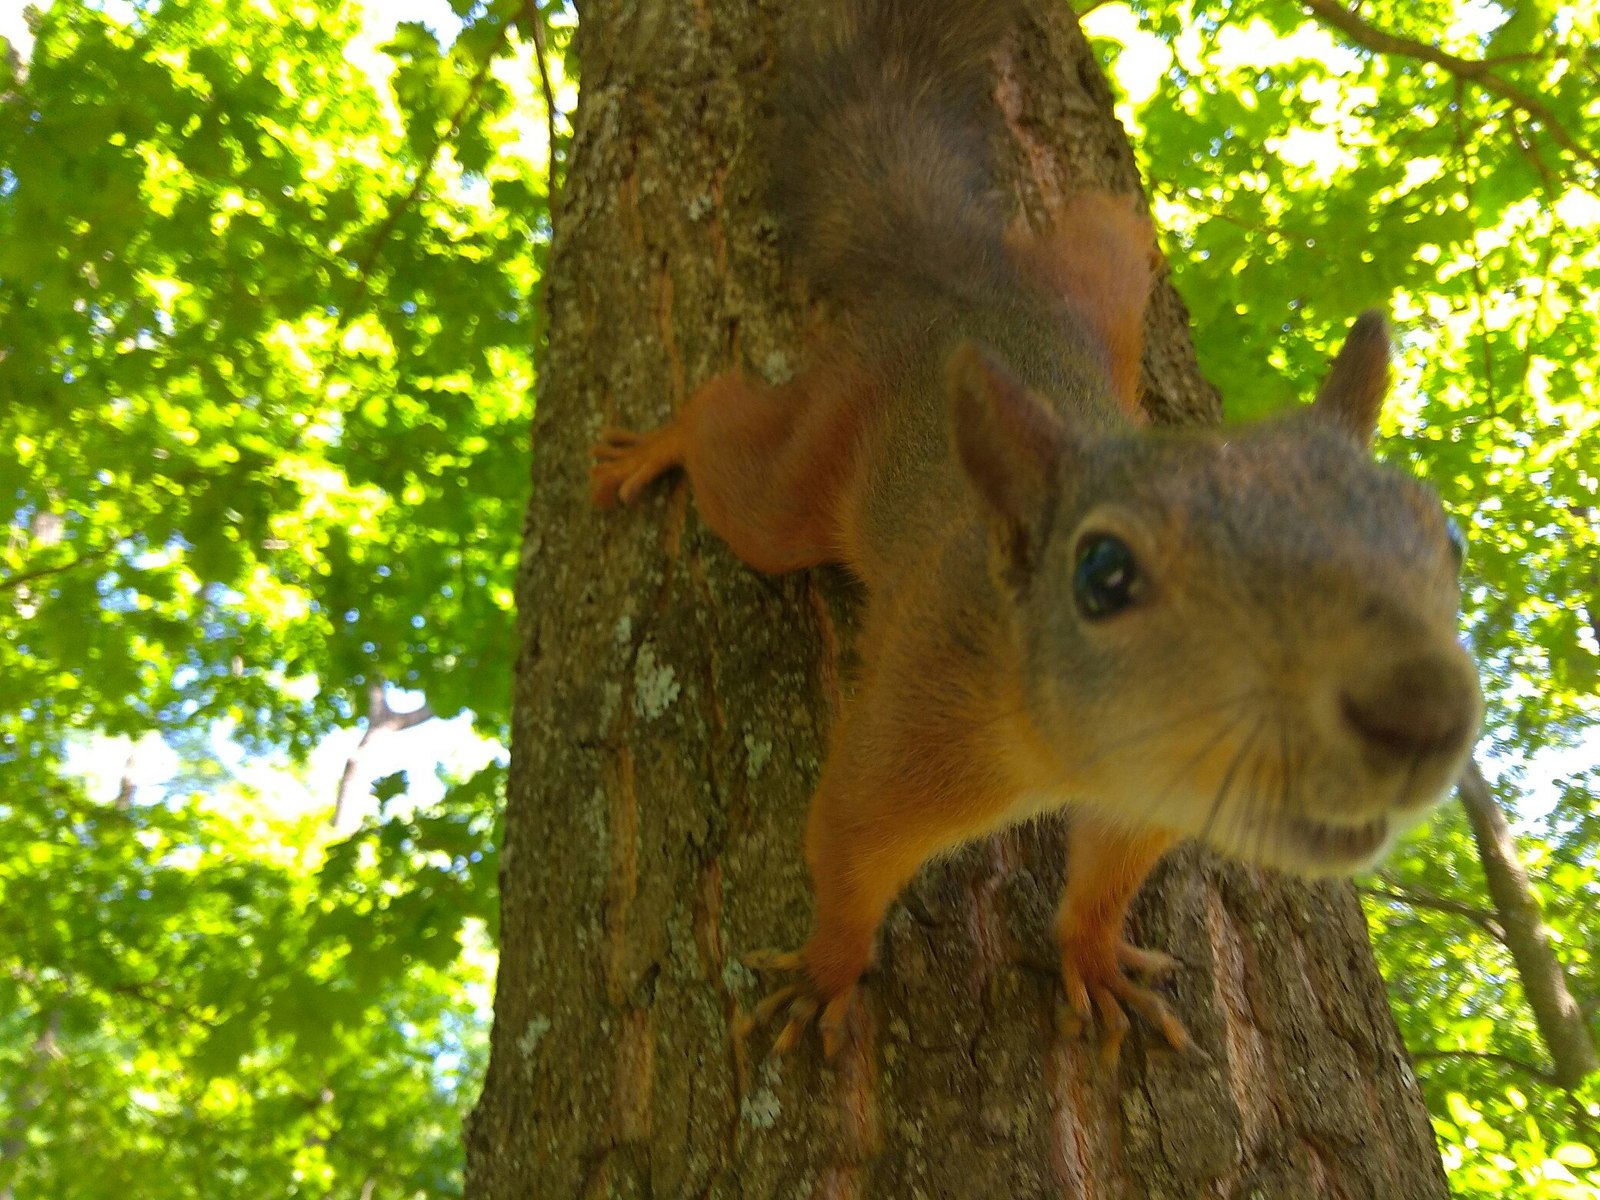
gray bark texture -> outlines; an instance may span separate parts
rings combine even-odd
[[[1056,1031],[1059,986],[1049,925],[1065,871],[1059,820],[1017,829],[926,869],[888,917],[867,989],[868,1036],[828,1065],[813,1035],[783,1060],[767,1055],[772,1031],[746,1028],[763,986],[740,961],[758,947],[797,948],[808,931],[810,899],[800,851],[804,814],[839,698],[850,690],[852,586],[835,571],[765,578],[743,567],[699,522],[682,482],[657,486],[635,510],[606,514],[589,507],[586,450],[603,424],[658,425],[703,380],[737,363],[776,380],[804,361],[800,291],[780,261],[767,195],[763,109],[771,94],[783,6],[768,0],[589,0],[577,40],[584,81],[548,277],[551,324],[535,434],[534,490],[520,572],[521,636],[503,877],[503,942],[490,1073],[468,1132],[468,1195],[476,1200],[575,1197],[1255,1197],[1423,1200],[1447,1194],[1427,1115],[1386,1003],[1357,900],[1348,885],[1305,886],[1185,850],[1157,870],[1134,909],[1132,940],[1177,954],[1188,965],[1164,988],[1208,1058],[1178,1057],[1138,1023],[1116,1067]],[[1018,209],[1037,222],[1066,194],[1089,183],[1131,193],[1141,184],[1100,68],[1065,4],[1030,18],[997,62],[997,91],[1010,135],[1001,155]],[[1151,309],[1144,384],[1158,421],[1214,421],[1218,403],[1196,367],[1182,303],[1164,282]]]

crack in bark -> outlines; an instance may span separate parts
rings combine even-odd
[[[623,1017],[616,1050],[613,1101],[613,1137],[617,1145],[649,1141],[652,1110],[655,1050],[656,1046],[650,1006],[630,1008]]]
[[[1205,915],[1213,962],[1213,985],[1218,1010],[1223,1019],[1223,1036],[1228,1055],[1218,1067],[1224,1072],[1240,1118],[1240,1137],[1248,1157],[1268,1140],[1269,1131],[1282,1122],[1267,1120],[1268,1114],[1283,1111],[1287,1100],[1271,1086],[1268,1053],[1249,1001],[1248,966],[1243,941],[1215,888],[1206,888]]]
[[[621,1007],[627,996],[624,975],[624,961],[628,945],[627,928],[638,885],[638,812],[632,748],[624,743],[617,750],[613,760],[615,775],[613,786],[607,786],[608,802],[607,880],[602,901],[607,942],[604,973],[607,998],[613,1006]]]
[[[975,994],[980,993],[997,968],[1009,963],[1012,956],[1007,953],[1004,916],[996,911],[995,897],[1010,872],[1003,846],[1005,834],[988,838],[983,850],[988,870],[974,879],[968,893],[968,929],[976,950],[970,984]]]

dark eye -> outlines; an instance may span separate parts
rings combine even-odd
[[[1110,616],[1128,607],[1137,600],[1141,581],[1140,573],[1131,550],[1120,538],[1106,534],[1089,534],[1080,542],[1074,574],[1074,593],[1079,610],[1086,619],[1097,620]]]
[[[1461,527],[1454,518],[1446,516],[1446,531],[1458,568],[1464,564],[1467,556],[1467,543],[1465,535]]]

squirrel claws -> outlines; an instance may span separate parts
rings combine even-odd
[[[591,499],[597,507],[606,508],[633,503],[641,490],[661,474],[682,462],[682,449],[680,441],[670,426],[665,429],[643,434],[615,427],[602,428],[599,440],[590,450],[595,463],[590,470]]]
[[[821,1006],[819,999],[805,990],[803,985],[787,985],[770,996],[758,1007],[755,1019],[756,1025],[766,1025],[777,1011],[786,1008],[786,1020],[773,1041],[772,1051],[780,1056],[784,1056],[797,1045]]]
[[[1183,1024],[1160,996],[1128,975],[1128,971],[1151,979],[1170,973],[1183,964],[1180,960],[1160,952],[1143,950],[1121,941],[1113,952],[1081,952],[1082,948],[1069,944],[1063,946],[1062,975],[1065,998],[1059,1024],[1064,1037],[1081,1038],[1096,1021],[1102,1031],[1101,1059],[1106,1068],[1114,1067],[1119,1058],[1121,1046],[1130,1028],[1129,1008],[1158,1030],[1173,1050],[1193,1056],[1201,1053]]]
[[[803,984],[795,983],[779,987],[765,996],[757,1005],[750,1017],[751,1028],[767,1025],[778,1012],[787,1006],[792,1005],[803,997],[804,989]]]
[[[751,952],[744,957],[744,965],[755,972],[795,972],[804,970],[803,955],[798,951],[777,951],[768,949]]]
[[[764,997],[752,1012],[747,1028],[752,1029],[770,1024],[782,1013],[783,1023],[772,1044],[772,1052],[783,1057],[797,1045],[813,1021],[817,1024],[822,1040],[825,1059],[833,1061],[843,1047],[855,1038],[857,1030],[858,988],[854,986],[826,999],[817,992],[808,975],[799,980],[780,986]],[[745,956],[745,965],[760,972],[806,972],[802,953],[764,950]]]
[[[1136,947],[1124,941],[1118,945],[1117,956],[1122,966],[1132,973],[1152,980],[1166,977],[1185,965],[1180,959],[1166,953]]]

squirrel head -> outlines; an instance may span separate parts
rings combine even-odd
[[[1054,754],[1062,792],[1139,826],[1166,826],[1237,856],[1309,874],[1345,873],[1372,862],[1455,783],[1478,732],[1482,703],[1475,666],[1456,638],[1462,541],[1432,490],[1372,460],[1370,444],[1388,383],[1390,343],[1381,314],[1359,318],[1312,405],[1242,429],[1118,431],[1079,428],[970,342],[956,351],[949,372],[955,447],[987,519],[996,584],[1018,639],[1030,716]]]

